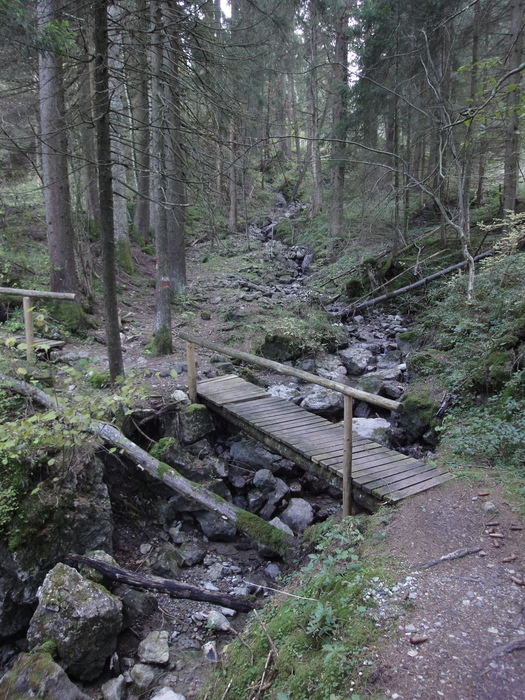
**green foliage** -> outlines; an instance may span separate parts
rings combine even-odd
[[[8,383],[0,389],[0,533],[7,532],[22,500],[28,496],[33,497],[36,503],[40,489],[40,482],[49,478],[51,473],[56,473],[55,480],[60,481],[60,469],[67,469],[64,454],[72,455],[89,441],[89,426],[92,420],[110,420],[116,414],[125,411],[140,398],[140,386],[137,381],[137,376],[130,373],[117,389],[108,393],[93,390],[92,376],[105,376],[105,373],[95,373],[90,377],[85,370],[89,363],[84,360],[79,369],[69,368],[60,377],[67,384],[70,390],[59,398],[65,410],[54,409],[38,412],[29,409],[22,414],[21,408],[26,402],[11,396]],[[11,366],[11,372],[26,380],[30,377],[31,367],[18,366],[16,370]],[[19,528],[13,544],[17,544],[23,530]],[[14,405],[18,407],[18,415],[11,410]]]
[[[309,698],[313,700],[339,700],[359,697],[356,693],[365,682],[371,665],[366,652],[380,631],[374,624],[373,604],[369,595],[372,580],[377,581],[377,570],[359,559],[358,546],[362,539],[356,519],[348,518],[339,523],[328,521],[308,536],[317,541],[317,552],[309,556],[309,564],[287,580],[286,590],[293,596],[280,595],[260,613],[265,629],[254,619],[243,636],[244,646],[236,641],[228,647],[226,668],[213,677],[206,692],[210,700],[219,700],[232,679],[227,696],[233,700],[243,700],[256,694],[267,663],[271,672],[264,677],[274,679],[264,695],[270,700],[283,700],[287,698]],[[268,635],[276,646],[278,655],[271,655]]]

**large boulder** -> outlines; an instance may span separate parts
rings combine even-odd
[[[360,346],[354,346],[340,351],[339,354],[341,359],[349,374],[358,376],[364,373],[367,367],[373,360],[373,353],[369,350]]]
[[[235,538],[237,531],[235,525],[229,521],[214,513],[207,511],[202,511],[194,514],[194,516],[198,522],[204,534],[212,541],[219,540],[231,540]]]
[[[61,667],[54,662],[50,654],[44,651],[40,651],[30,654],[21,654],[17,659],[13,668],[0,679],[0,699],[5,700],[28,700],[32,698],[51,700],[89,700],[89,696],[80,691],[72,682]]]
[[[292,498],[289,504],[280,516],[280,519],[284,524],[289,526],[294,532],[301,533],[313,522],[314,516],[313,508],[306,500],[299,498]]]
[[[6,528],[6,534],[0,537],[0,639],[9,637],[26,630],[37,603],[37,591],[49,570],[69,553],[83,553],[90,550],[102,549],[106,551],[112,551],[112,529],[111,506],[107,488],[103,480],[104,467],[100,459],[92,452],[87,452],[83,455],[77,452],[74,457],[66,453],[55,457],[55,464],[67,464],[68,468],[55,472],[50,468],[48,478],[38,484],[38,494],[30,493],[20,501],[15,516]]]
[[[30,624],[27,637],[31,649],[47,640],[52,640],[56,645],[59,657],[69,674],[83,681],[95,680],[103,670],[107,658],[115,652],[117,637],[122,627],[122,602],[100,585],[85,579],[74,569],[64,564],[58,564],[46,577],[38,593],[39,604]]]
[[[233,443],[230,449],[230,453],[234,462],[245,469],[250,469],[256,471],[263,469],[268,469],[273,472],[278,470],[280,463],[280,457],[266,450],[262,445],[251,439],[242,439]]]
[[[204,405],[195,403],[187,407],[181,412],[180,417],[181,440],[183,444],[188,445],[197,442],[211,433],[214,429],[213,421],[208,410]]]
[[[330,417],[336,415],[342,411],[344,407],[344,398],[342,394],[318,385],[314,385],[309,392],[301,402],[301,407],[311,412],[324,417]]]

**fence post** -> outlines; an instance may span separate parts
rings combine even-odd
[[[25,333],[25,338],[27,347],[26,356],[28,361],[32,361],[35,357],[34,342],[33,311],[32,313],[32,301],[31,297],[23,296],[23,309]]]
[[[194,344],[190,342],[186,342],[188,372],[188,394],[191,402],[196,404],[197,398],[197,378],[196,373],[195,350]]]
[[[343,518],[353,514],[354,510],[354,506],[352,490],[352,442],[353,404],[353,398],[344,394],[344,425],[343,448]]]

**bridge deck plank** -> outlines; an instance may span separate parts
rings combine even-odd
[[[328,474],[339,478],[342,485],[343,427],[318,416],[286,400],[273,396],[261,388],[235,375],[220,376],[198,382],[198,394],[202,401],[212,409],[219,410],[224,417],[230,416],[239,424],[254,428],[272,440],[278,451],[280,444],[287,458],[295,454],[301,458],[301,463],[321,467]],[[416,493],[426,490],[453,478],[450,474],[364,438],[354,436],[352,452],[352,476],[354,487],[378,500],[393,503]]]

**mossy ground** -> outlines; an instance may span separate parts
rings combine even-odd
[[[260,614],[260,620],[253,618],[243,634],[244,645],[236,641],[227,648],[224,669],[213,676],[206,691],[209,700],[220,700],[229,685],[228,698],[242,700],[255,696],[262,682],[265,687],[265,696],[270,700],[309,698],[313,700],[346,700],[359,698],[359,689],[364,686],[372,665],[367,653],[380,632],[374,617],[369,591],[385,573],[377,563],[363,557],[361,551],[363,539],[361,523],[352,517],[339,522],[331,520],[317,527],[314,537],[316,552],[308,556],[309,563],[286,581],[285,592],[275,597]]]

